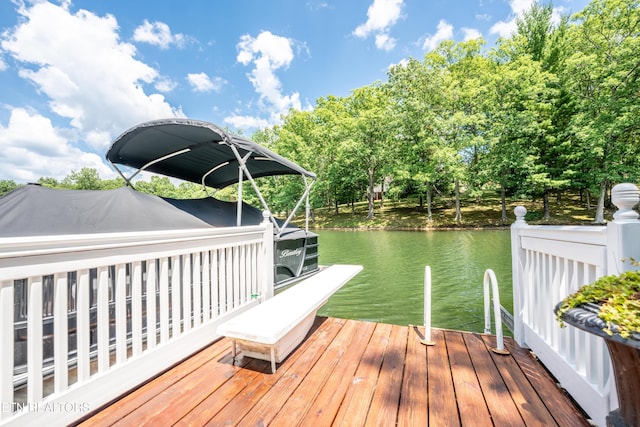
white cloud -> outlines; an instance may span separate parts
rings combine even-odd
[[[493,25],[489,31],[492,34],[496,34],[501,37],[510,37],[517,29],[517,23],[516,25],[517,18],[521,17],[526,11],[528,11],[537,0],[511,0],[509,3],[512,13],[509,20],[499,21]]]
[[[571,13],[569,9],[562,6],[558,6],[560,7],[554,7],[552,13],[551,21],[553,25],[559,25],[563,16]]]
[[[177,87],[177,83],[170,78],[166,76],[161,76],[156,79],[154,86],[155,89],[162,93],[168,93],[172,91]]]
[[[352,33],[358,37],[363,38],[367,38],[370,34],[378,32],[385,32],[397,22],[400,17],[403,4],[403,0],[375,0],[368,9],[367,14],[368,19],[365,23],[358,26]]]
[[[275,72],[281,69],[286,69],[294,59],[294,55],[292,47],[293,41],[287,38],[275,35],[268,31],[263,31],[255,38],[247,34],[243,35],[237,45],[238,52],[237,61],[245,65],[253,64],[253,70],[247,75],[255,90],[260,95],[260,101],[269,112],[272,124],[280,120],[280,115],[285,114],[292,108],[301,109],[300,94],[296,92],[290,95],[282,94],[281,82]]]
[[[490,34],[496,34],[501,37],[508,37],[512,35],[516,30],[516,22],[514,19],[509,21],[500,21],[494,24],[489,30]]]
[[[18,120],[25,112],[10,106],[13,123],[3,129],[3,145],[11,147],[14,157],[4,156],[2,171],[16,171],[16,177],[25,175],[26,164],[31,168],[41,167],[39,176],[64,177],[72,168],[95,167],[103,172],[109,170],[102,161],[102,155],[113,138],[136,123],[152,119],[184,115],[179,108],[173,108],[160,93],[147,94],[142,86],[155,84],[159,87],[169,88],[156,69],[136,59],[136,47],[119,39],[117,20],[112,15],[98,16],[86,10],[69,11],[70,1],[58,5],[47,2],[36,2],[23,4],[18,11],[21,16],[18,25],[0,34],[0,49],[14,60],[20,77],[33,84],[40,96],[48,102],[49,112],[30,113],[28,119]],[[27,158],[39,159],[43,148],[38,146],[44,142],[63,147],[69,154],[59,165],[31,160],[23,164]],[[31,130],[25,123],[39,123],[43,120],[51,121],[48,125],[65,127],[41,128],[41,132]],[[43,138],[42,129],[49,135],[67,138],[67,143],[62,145],[59,140]],[[84,152],[95,150],[99,155]],[[42,115],[50,115],[52,119],[45,119]],[[26,134],[20,134],[19,130],[26,130]]]
[[[353,32],[355,36],[364,39],[375,33],[375,41],[377,49],[390,50],[395,46],[395,39],[389,36],[389,31],[397,22],[400,19],[403,5],[403,0],[374,0],[367,10],[367,21],[363,24],[359,25]]]
[[[396,63],[392,63],[388,65],[386,69],[387,71],[388,72],[394,68],[395,67],[405,67],[409,64],[409,60],[408,58],[404,58],[402,59]]]
[[[220,92],[223,85],[227,83],[225,80],[219,77],[215,77],[213,80],[204,72],[198,73],[188,74],[186,79],[189,83],[194,91],[199,92]]]
[[[153,83],[159,76],[155,69],[135,58],[136,50],[133,45],[119,41],[117,20],[111,15],[100,17],[85,10],[80,10],[74,14],[62,7],[46,2],[39,2],[28,8],[22,8],[20,12],[24,18],[18,26],[2,35],[1,48],[24,67],[18,72],[20,76],[34,84],[39,92],[49,98],[49,107],[55,114],[69,119],[72,127],[82,134],[86,132],[105,132],[114,136],[135,123],[154,118],[182,115],[181,111],[172,108],[160,94],[147,95],[142,88],[143,84]]]
[[[490,30],[490,34],[497,34],[501,37],[509,37],[517,31],[517,19],[524,16],[538,0],[512,0],[509,2],[512,13],[509,20],[504,21],[500,21],[493,25]],[[556,25],[560,23],[562,14],[568,14],[568,10],[562,6],[552,8],[552,15],[551,20],[552,24]]]
[[[225,118],[224,122],[232,126],[237,130],[258,129],[262,129],[270,127],[272,124],[269,120],[256,117],[239,115],[234,115]]]
[[[161,22],[155,22],[151,23],[147,20],[144,20],[143,24],[137,27],[134,32],[133,41],[142,42],[157,46],[161,49],[168,49],[170,45],[174,44],[181,48],[184,45],[186,38],[183,34],[172,34],[168,24]]]
[[[434,50],[442,41],[454,38],[453,37],[453,26],[444,20],[440,20],[438,24],[436,33],[432,36],[426,38],[423,44],[423,49],[429,51]]]
[[[522,16],[525,12],[529,10],[533,4],[537,2],[537,0],[512,0],[509,2],[512,12],[517,16]]]
[[[376,47],[379,49],[389,51],[393,49],[395,47],[396,43],[396,39],[391,37],[387,34],[381,33],[383,34],[380,34],[376,35],[375,40]]]
[[[464,41],[472,40],[482,38],[482,35],[480,31],[476,29],[472,28],[463,28],[461,29],[464,35]]]
[[[15,108],[11,112],[7,127],[0,125],[0,168],[6,178],[16,180],[20,182],[35,182],[41,177],[50,177],[61,179],[66,176],[73,170],[79,170],[84,167],[95,168],[102,177],[106,178],[115,176],[113,171],[105,165],[101,157],[96,154],[84,152],[70,144],[64,130],[56,129],[48,118],[31,111],[21,108]]]
[[[0,57],[0,72],[5,71],[8,67],[1,56]]]

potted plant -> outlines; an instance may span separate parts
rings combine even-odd
[[[618,275],[604,276],[589,285],[584,286],[558,304],[555,309],[556,316],[561,325],[569,324],[604,338],[611,357],[619,403],[619,408],[611,412],[607,418],[608,425],[617,426],[640,426],[640,271],[628,271]],[[637,267],[638,263],[632,260]]]

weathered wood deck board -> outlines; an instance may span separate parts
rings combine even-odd
[[[488,353],[497,367],[501,377],[509,391],[510,395],[522,418],[526,425],[552,426],[558,424],[540,397],[533,388],[529,386],[529,381],[526,376],[518,366],[513,358],[490,353]],[[495,347],[495,339],[489,342],[489,337],[486,337],[485,344],[491,347]]]
[[[558,425],[569,427],[575,424],[575,408],[569,398],[564,392],[558,393],[559,388],[557,386],[554,379],[546,371],[539,362],[526,351],[511,341],[505,343],[507,347],[517,361],[518,366],[541,400]]]
[[[494,401],[496,396],[484,396],[480,380],[491,382],[487,388],[490,393],[496,391],[490,372],[477,372],[474,368],[470,355],[467,351],[462,334],[446,331],[445,336],[454,384],[456,403],[462,425],[491,425],[491,415],[487,406]],[[482,364],[480,368],[485,369],[492,368]],[[486,404],[478,404],[482,401]],[[511,424],[498,424],[502,425],[513,425]]]
[[[459,415],[455,397],[455,392],[451,370],[451,365],[447,353],[447,347],[444,338],[444,331],[434,330],[432,333],[432,339],[437,344],[427,349],[427,354],[428,414],[429,424],[434,426],[443,425],[454,427],[460,425]],[[444,398],[441,396],[448,396],[451,398]]]
[[[109,406],[109,410],[100,412],[95,415],[92,420],[96,425],[105,424],[114,424],[119,420],[129,415],[134,413],[146,403],[151,401],[164,391],[175,385],[180,379],[193,372],[203,365],[228,353],[228,347],[220,342],[211,345],[179,364],[169,371],[172,375],[162,375],[138,388],[135,393],[131,393]]]
[[[368,322],[363,324],[355,324],[361,329],[355,335],[354,340],[345,347],[348,351],[344,352],[339,362],[328,380],[319,392],[316,398],[309,408],[308,412],[301,421],[300,425],[319,426],[331,424],[343,401],[346,391],[351,384],[364,352],[375,328],[375,323]]]
[[[427,401],[427,370],[426,355],[424,348],[419,339],[412,339],[410,334],[416,334],[419,332],[416,327],[411,327],[409,331],[410,336],[407,345],[407,354],[405,366],[404,381],[402,381],[401,399],[399,407],[398,420],[397,425],[400,427],[424,426],[428,424],[427,413],[423,407]],[[423,339],[422,334],[418,338]]]
[[[369,407],[376,387],[378,375],[381,367],[385,349],[392,329],[391,325],[381,324],[377,324],[357,369],[334,421],[335,425],[343,426],[356,425],[363,425],[366,419]]]
[[[237,367],[232,362],[230,340],[220,340],[83,421],[82,425],[239,425],[244,426],[277,425],[400,425],[533,425],[588,426],[586,419],[556,385],[545,369],[527,352],[508,339],[506,343],[511,355],[503,356],[490,352],[496,338],[478,334],[439,330],[432,331],[433,347],[420,344],[422,336],[419,328],[398,326],[331,318],[318,318],[307,339],[271,374],[269,362],[244,358]]]

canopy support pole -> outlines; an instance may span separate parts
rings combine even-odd
[[[129,186],[133,188],[133,186],[131,182],[130,183],[130,178],[127,178],[123,173],[113,162],[109,161],[109,162],[119,175],[124,179],[126,187],[127,186]]]
[[[237,214],[236,226],[242,226],[242,213],[243,191],[243,172],[240,166],[238,169],[239,174],[238,179]]]
[[[247,153],[244,158],[239,159],[239,154],[235,148],[236,147],[232,147],[234,150],[234,155],[238,156],[238,160],[240,165],[238,169],[239,174],[238,181],[238,189],[237,212],[237,226],[242,226],[242,215],[243,193],[243,169],[246,162],[250,156],[250,153]]]
[[[125,181],[127,185],[132,186],[131,181],[133,178],[150,166],[165,160],[185,153],[191,151],[191,148],[187,148],[180,150],[150,161],[141,167],[127,179],[122,172],[114,163],[109,160],[109,162],[116,170]]]
[[[305,217],[305,232],[308,232],[309,224],[310,208],[309,193],[308,191],[306,196]],[[303,175],[303,179],[305,184],[306,187],[307,185],[307,179],[308,178]]]
[[[241,185],[242,181],[242,172],[244,172],[244,175],[248,178],[262,205],[264,209],[270,212],[270,219],[278,233],[282,230],[275,220],[268,205],[262,195],[253,178],[248,170],[246,166],[246,159],[249,159],[250,153],[247,154],[245,158],[242,158],[236,147],[234,145],[230,145],[231,148],[239,164],[240,168],[240,180],[239,185]],[[240,196],[238,203],[242,203]],[[241,190],[239,186],[239,194],[241,195]]]
[[[302,197],[298,201],[296,205],[289,216],[283,224],[282,229],[286,228],[286,227],[290,222],[293,218],[295,214],[304,200],[307,199],[306,210],[306,231],[308,231],[308,214],[309,206],[308,197],[312,186],[315,182],[315,180],[308,184],[305,177],[303,176],[305,187],[305,191]],[[278,237],[281,235],[278,233]]]

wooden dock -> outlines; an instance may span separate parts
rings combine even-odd
[[[504,341],[511,355],[497,355],[489,349],[495,345],[495,337],[482,334],[433,329],[434,346],[421,345],[423,329],[359,321],[318,317],[307,339],[272,374],[269,362],[243,358],[235,367],[231,354],[231,342],[227,339],[219,340],[118,400],[82,421],[81,425],[155,425],[314,426],[363,426],[368,425],[397,426],[589,426],[587,420],[534,357],[508,339]]]

